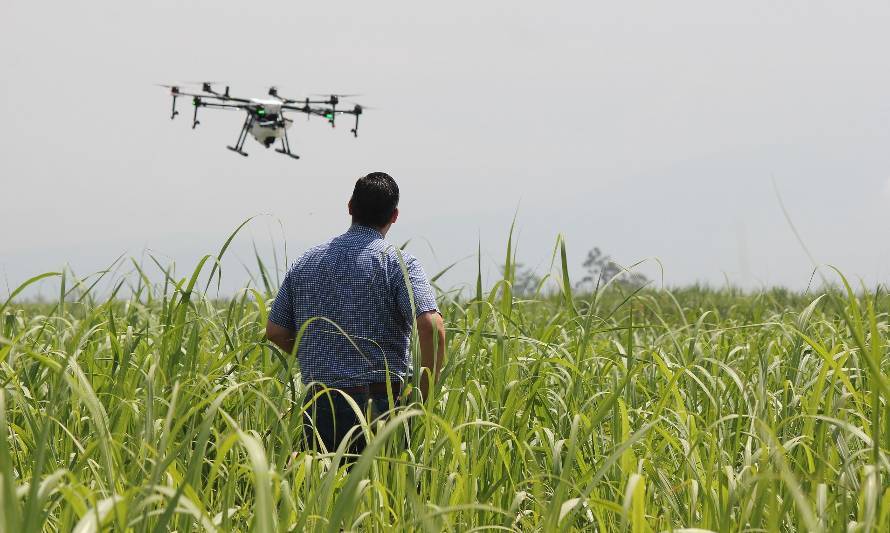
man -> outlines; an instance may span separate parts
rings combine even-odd
[[[335,451],[343,438],[357,423],[357,417],[343,395],[348,393],[363,410],[368,409],[375,418],[389,409],[389,393],[398,401],[413,370],[409,344],[415,318],[420,347],[421,393],[426,398],[430,385],[430,377],[437,378],[444,359],[445,336],[443,322],[436,303],[434,292],[418,260],[405,252],[400,262],[399,250],[383,239],[398,216],[399,188],[391,176],[381,172],[374,172],[357,180],[348,206],[353,224],[347,232],[307,251],[291,267],[272,306],[266,331],[267,338],[288,353],[296,352],[300,365],[302,380],[309,388],[305,399],[307,403],[326,387],[342,391],[320,396],[306,413],[304,434],[309,446],[316,446],[315,430],[327,451]],[[355,430],[349,448],[351,453],[360,453],[365,444],[361,431]],[[299,346],[294,347],[297,333],[306,324]],[[402,261],[407,270],[409,284],[403,274]]]

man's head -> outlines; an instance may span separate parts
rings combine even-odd
[[[373,172],[358,179],[355,185],[353,193],[348,205],[350,214],[353,219],[353,223],[378,229],[384,234],[391,224],[395,222],[398,216],[399,189],[393,178],[384,172]]]

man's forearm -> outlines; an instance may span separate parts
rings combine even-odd
[[[442,317],[437,313],[427,313],[418,319],[418,333],[421,356],[421,366],[428,370],[422,371],[420,387],[423,397],[427,399],[430,386],[430,376],[434,382],[438,380],[445,358],[445,332]]]
[[[268,322],[266,330],[266,338],[280,348],[284,353],[292,353],[293,351],[295,340],[295,332],[277,325],[272,322]]]
[[[295,340],[292,338],[282,338],[278,339],[268,339],[281,349],[282,352],[287,353],[292,353],[294,345]]]

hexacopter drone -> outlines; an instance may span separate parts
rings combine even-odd
[[[170,89],[172,100],[171,120],[179,114],[176,108],[177,97],[191,97],[194,110],[192,128],[198,126],[198,110],[202,107],[217,109],[241,109],[247,113],[236,144],[227,148],[245,157],[248,155],[243,149],[248,133],[268,149],[279,138],[282,146],[275,151],[299,160],[299,156],[291,152],[287,131],[293,123],[292,119],[285,117],[284,111],[303,113],[309,118],[314,115],[324,118],[333,128],[338,114],[355,115],[355,123],[350,132],[357,138],[359,118],[363,111],[362,106],[357,104],[351,109],[337,109],[340,99],[352,95],[332,94],[325,100],[314,100],[307,98],[300,100],[290,99],[279,96],[276,87],[270,87],[268,93],[273,99],[241,98],[230,96],[228,85],[222,93],[213,90],[211,83],[204,82],[199,93],[183,92],[178,85],[162,85]]]

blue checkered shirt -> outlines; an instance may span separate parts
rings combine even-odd
[[[354,224],[347,232],[304,253],[289,270],[271,308],[269,320],[290,330],[299,331],[303,324],[316,317],[324,317],[310,322],[297,347],[297,354],[303,383],[319,382],[329,386],[350,387],[387,380],[387,368],[390,380],[409,377],[412,370],[409,343],[413,325],[411,298],[401,267],[397,248],[385,241],[378,230]],[[425,312],[438,311],[434,292],[419,261],[408,253],[402,253],[413,293],[415,316]],[[349,336],[344,335],[332,322],[336,324]]]

